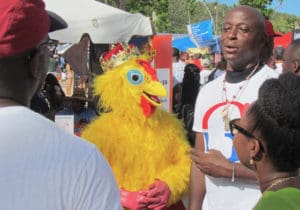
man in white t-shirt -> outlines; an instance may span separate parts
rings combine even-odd
[[[279,74],[282,72],[282,69],[280,64],[278,63],[282,63],[277,59],[279,58],[277,54],[273,49],[274,49],[274,40],[276,37],[280,37],[281,35],[275,32],[273,26],[272,22],[270,20],[266,19],[265,22],[265,31],[267,35],[267,40],[264,50],[263,56],[261,56],[261,60],[267,59],[266,60],[266,64],[276,72]]]
[[[184,74],[185,63],[184,62],[180,60],[180,53],[178,49],[174,47],[172,49],[172,67],[173,83],[173,87],[177,84],[182,82]]]
[[[277,46],[273,51],[273,55],[275,59],[276,67],[275,71],[279,73],[277,74],[281,74],[282,72],[282,68],[283,58],[285,50],[286,49],[282,46]]]
[[[0,0],[0,122],[0,146],[0,209],[11,210],[101,210],[121,210],[119,191],[112,171],[106,160],[94,145],[66,132],[59,128],[51,121],[28,108],[31,98],[41,85],[45,78],[48,68],[51,43],[48,36],[48,32],[64,28],[68,25],[56,14],[46,12],[44,2],[40,0]]]
[[[206,59],[202,59],[202,68],[200,72],[200,82],[201,86],[203,86],[208,82],[208,78],[212,71],[209,69],[210,65],[210,62],[208,58],[204,58]]]
[[[226,68],[226,73],[207,84],[201,89],[197,98],[194,119],[193,129],[196,133],[196,137],[195,148],[191,150],[191,157],[193,161],[191,168],[190,195],[190,210],[197,210],[201,209],[208,210],[251,210],[261,195],[257,183],[255,173],[249,169],[240,164],[232,143],[232,137],[229,130],[229,121],[235,118],[239,118],[245,111],[251,102],[257,98],[258,88],[266,79],[275,77],[279,75],[267,66],[261,63],[260,58],[266,35],[264,31],[265,23],[265,19],[258,11],[251,7],[247,6],[239,6],[229,11],[225,18],[222,35],[221,34],[222,51],[227,63]],[[248,155],[250,160],[251,154]]]

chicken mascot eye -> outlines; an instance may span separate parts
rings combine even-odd
[[[138,85],[142,83],[144,80],[143,74],[140,71],[136,70],[130,70],[129,72],[128,70],[127,77],[128,81],[132,84],[134,85]]]

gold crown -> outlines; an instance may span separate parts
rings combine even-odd
[[[103,54],[100,58],[100,62],[102,67],[104,71],[107,71],[112,69],[135,57],[137,57],[140,53],[137,47],[130,45],[129,45],[126,43],[117,43],[111,50]]]
[[[128,43],[117,43],[111,50],[105,53],[100,57],[100,61],[103,71],[105,72],[114,68],[124,63],[129,60],[134,58],[138,58],[143,59],[148,61],[152,60],[155,55],[155,51],[149,43],[142,44],[141,51],[137,48],[138,47],[131,45],[126,44]]]
[[[153,47],[149,42],[145,42],[141,47],[140,51],[142,56],[148,61],[150,61],[155,57],[156,53],[156,52]]]

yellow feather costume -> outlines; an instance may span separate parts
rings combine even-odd
[[[160,103],[155,96],[167,95],[164,87],[157,81],[156,72],[148,72],[138,58],[133,58],[95,78],[94,83],[94,94],[100,96],[100,106],[109,111],[104,113],[87,126],[82,135],[82,137],[95,144],[110,163],[119,186],[129,191],[134,191],[146,189],[157,179],[164,181],[169,187],[171,194],[168,205],[171,205],[177,202],[187,193],[188,189],[190,165],[191,162],[188,153],[189,145],[186,139],[186,133],[181,122],[173,115],[159,108]],[[142,109],[143,101],[149,102],[154,110],[150,113]]]

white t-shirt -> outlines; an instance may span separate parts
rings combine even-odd
[[[279,74],[283,73],[282,72],[282,63],[276,63],[276,67],[275,71]]]
[[[113,209],[116,210],[122,209],[120,203],[119,191],[113,174],[107,162],[94,145],[75,136],[67,133],[59,128],[51,121],[25,107],[19,106],[8,107],[0,108],[0,198],[0,209],[8,210],[101,210]]]
[[[203,86],[208,82],[208,78],[212,71],[208,69],[204,69],[200,71],[200,82],[201,86]]]
[[[208,83],[202,88],[197,97],[194,120],[193,130],[197,132],[203,132],[206,150],[213,149],[219,150],[227,158],[232,162],[238,162],[239,160],[233,145],[233,138],[229,131],[225,131],[224,121],[221,115],[221,111],[226,105],[223,93],[223,81],[226,74],[224,74],[216,79]],[[206,176],[206,196],[207,208],[203,209],[216,210],[249,210],[253,208],[261,195],[256,181],[236,179],[233,183],[230,178],[217,178],[209,176]],[[244,90],[237,100],[233,101],[229,108],[229,118],[231,119],[240,118],[241,115],[250,104],[255,101],[258,95],[258,90],[261,85],[266,79],[278,77],[278,74],[273,70],[265,65],[261,70],[252,76]],[[227,95],[229,102],[232,98],[238,91],[239,87],[243,85],[244,81],[237,83],[230,83],[226,82]]]
[[[172,67],[173,83],[173,88],[177,83],[181,83],[183,81],[184,73],[184,69],[186,64],[183,62],[179,60],[178,62],[174,62],[172,63]]]

